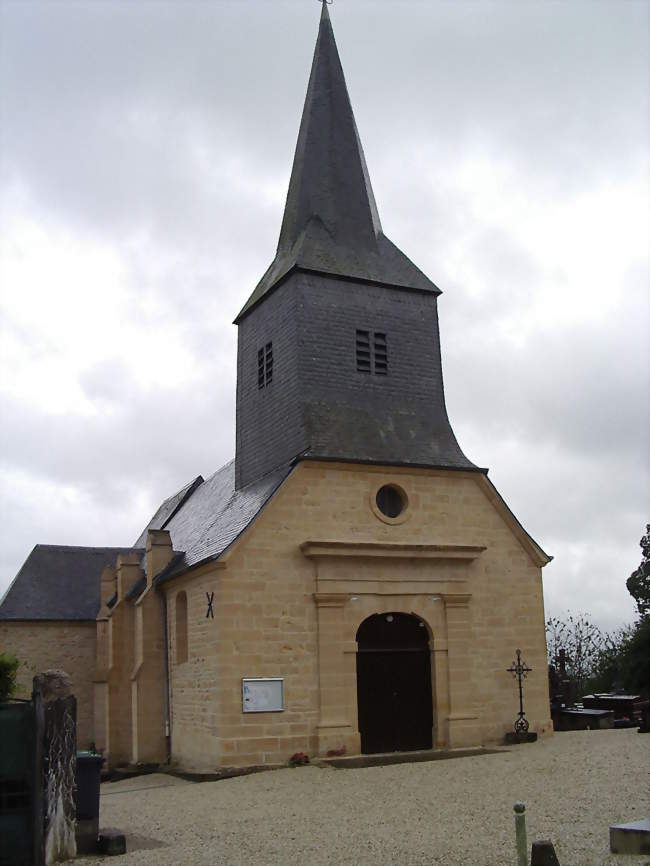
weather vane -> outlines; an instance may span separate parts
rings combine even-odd
[[[326,4],[328,5],[332,5],[333,1],[334,0],[317,0],[324,5]]]

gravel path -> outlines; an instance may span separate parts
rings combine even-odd
[[[313,866],[338,863],[347,866],[439,866],[515,866],[513,803],[522,799],[527,805],[528,840],[551,838],[562,866],[650,865],[650,858],[609,855],[609,825],[650,816],[650,735],[640,735],[634,730],[559,733],[536,744],[520,746],[497,754],[431,762],[358,769],[305,767],[279,770],[198,785],[160,774],[102,785],[100,826],[118,827],[127,834],[127,855],[104,860],[86,857],[73,862],[84,864],[190,866],[194,864]]]

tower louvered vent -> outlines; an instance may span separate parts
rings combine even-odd
[[[365,373],[373,373],[377,375],[387,375],[388,371],[387,335],[382,332],[371,332],[367,330],[356,329],[356,359],[357,371]]]
[[[272,382],[273,372],[273,353],[272,342],[270,342],[258,350],[258,388],[261,389],[267,386]]]

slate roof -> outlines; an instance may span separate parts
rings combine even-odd
[[[78,621],[94,620],[99,610],[101,574],[106,565],[115,564],[118,554],[133,553],[135,548],[95,547],[80,547],[37,544],[33,549],[10,586],[0,606],[0,620],[55,620]]]
[[[204,481],[203,477],[199,475],[177,492],[164,501],[158,509],[135,543],[134,547],[146,547],[146,535],[148,529],[164,529],[171,519],[195,491]]]
[[[147,530],[165,528],[170,532],[173,548],[177,553],[161,579],[167,579],[203,561],[216,558],[247,528],[292,469],[287,466],[240,490],[234,490],[234,459],[206,480],[199,476],[161,504],[133,547],[103,548],[48,545],[36,545],[13,581],[0,605],[0,620],[59,620],[86,621],[95,619],[100,607],[101,574],[106,564],[114,565],[119,554],[136,552],[144,557]],[[147,582],[143,579],[129,592],[129,597],[137,597],[145,588]]]
[[[234,459],[196,487],[164,527],[170,532],[173,549],[179,552],[161,580],[166,579],[206,560],[217,558],[250,524],[291,471],[288,465],[239,490],[235,490],[235,463]],[[147,529],[159,529],[155,515],[140,536],[146,538]]]
[[[438,294],[441,290],[383,234],[363,151],[350,101],[326,3],[324,4],[298,138],[276,257],[237,317],[236,323],[247,313],[293,269],[309,270]]]

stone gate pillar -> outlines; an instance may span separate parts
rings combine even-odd
[[[35,806],[34,863],[40,866],[66,860],[76,856],[75,826],[76,822],[75,790],[76,784],[76,699],[72,693],[72,681],[64,671],[48,670],[33,678],[33,697],[35,713],[35,774],[34,797]]]

